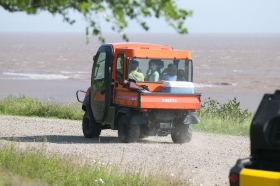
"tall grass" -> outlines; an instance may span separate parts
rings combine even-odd
[[[81,104],[77,103],[74,103],[60,104],[53,101],[46,101],[42,102],[35,98],[31,98],[24,96],[26,95],[21,95],[17,96],[9,95],[8,97],[0,99],[0,114],[5,115],[12,115],[36,117],[48,117],[64,119],[79,120],[81,120],[83,115],[83,111],[81,109]]]
[[[14,142],[3,145],[0,151],[0,167],[9,171],[10,174],[23,176],[28,179],[34,182],[38,182],[47,185],[65,185],[69,186],[74,185],[117,185],[115,186],[132,185],[188,185],[187,180],[180,180],[171,175],[159,175],[155,173],[151,175],[145,176],[140,172],[135,170],[122,170],[118,168],[118,166],[107,164],[95,161],[92,163],[84,161],[75,157],[63,157],[56,155],[47,155],[46,151],[44,147],[37,149],[27,148],[23,150],[19,149]],[[7,183],[7,176],[0,178],[0,183]]]
[[[207,132],[225,134],[245,136],[249,136],[249,130],[253,114],[248,111],[248,109],[242,110],[240,107],[240,102],[237,102],[237,98],[235,96],[233,100],[228,100],[226,103],[222,104],[216,100],[209,98],[203,101],[201,105],[201,109],[197,113],[197,115],[201,121],[198,125],[194,125],[194,128],[196,131]]]
[[[31,179],[18,174],[15,174],[11,172],[7,169],[5,169],[0,166],[0,185],[3,186],[36,186],[41,185],[39,186],[47,185],[41,183],[37,180],[33,180]]]

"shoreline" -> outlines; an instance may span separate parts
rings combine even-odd
[[[22,94],[28,97],[37,98],[40,100],[50,99],[57,102],[77,102],[76,95],[76,90],[86,90],[90,86],[90,82],[86,81],[68,80],[0,80],[0,98],[4,98],[11,94],[17,96]],[[233,100],[235,96],[240,103],[240,108],[244,110],[248,109],[250,113],[256,111],[265,93],[274,93],[274,91],[270,92],[254,92],[236,91],[232,91],[232,87],[228,86],[216,88],[217,87],[199,87],[195,88],[195,92],[201,93],[201,101],[203,101],[209,97],[222,103],[224,103],[228,100]],[[81,97],[84,95],[78,95]]]

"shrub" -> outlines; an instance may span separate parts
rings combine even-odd
[[[205,99],[201,105],[201,109],[197,113],[197,115],[201,121],[201,123],[197,125],[194,125],[194,129],[198,131],[207,132],[227,134],[246,136],[249,136],[249,130],[252,117],[252,113],[249,112],[248,109],[243,110],[239,107],[241,102],[237,102],[236,96],[233,100],[228,100],[226,103],[222,104],[216,100],[212,100],[211,98]]]

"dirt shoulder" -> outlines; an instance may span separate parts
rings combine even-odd
[[[160,172],[168,174],[172,174],[188,180],[195,185],[228,185],[228,177],[229,170],[235,163],[238,158],[247,157],[250,153],[250,143],[249,138],[242,137],[194,132],[192,142],[185,144],[174,144],[171,139],[170,135],[166,137],[152,137],[146,138],[137,143],[128,144],[120,143],[117,137],[117,131],[107,130],[102,131],[100,138],[94,139],[87,139],[83,137],[80,121],[21,117],[13,116],[0,116],[0,133],[1,141],[9,141],[11,137],[17,137],[22,147],[27,145],[40,147],[45,142],[47,150],[51,153],[58,153],[66,155],[75,155],[82,158],[86,157],[93,161],[101,161],[105,163],[109,162],[120,166],[129,169],[133,168],[138,169],[143,169],[145,173],[154,172]]]

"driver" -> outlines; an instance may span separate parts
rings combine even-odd
[[[139,66],[139,62],[136,60],[132,59],[131,61],[130,59],[130,68],[131,70],[128,76],[129,79],[133,79],[137,82],[138,81],[144,81],[144,75],[140,72],[138,72]]]

